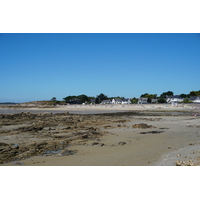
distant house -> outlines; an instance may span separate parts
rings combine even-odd
[[[104,100],[100,103],[103,104],[110,104],[113,103],[109,100]]]
[[[90,99],[90,103],[92,104],[95,104],[95,99]]]
[[[144,104],[148,103],[148,98],[139,98],[138,100],[138,104]]]
[[[112,100],[112,104],[122,104],[122,99],[120,98],[116,98]]]
[[[123,99],[122,102],[122,104],[131,104],[132,103],[130,99],[131,98],[126,98],[128,99]]]
[[[122,98],[116,98],[112,100],[112,104],[131,104],[131,102],[129,98],[126,99]]]
[[[191,101],[194,103],[200,103],[200,96],[191,96],[190,98],[190,102]]]
[[[70,99],[71,100],[67,103],[72,104],[81,104],[81,100],[77,98],[74,98]]]
[[[166,96],[166,99],[167,103],[176,103],[184,101],[183,100],[183,98],[182,97],[178,95],[173,95],[175,96]]]
[[[157,103],[158,101],[158,99],[151,99],[151,103]]]

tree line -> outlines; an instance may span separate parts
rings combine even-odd
[[[72,104],[78,104],[89,103],[98,104],[102,102],[104,100],[110,100],[119,98],[122,99],[126,99],[123,97],[118,96],[114,97],[109,97],[106,95],[102,93],[101,93],[95,97],[88,96],[84,94],[83,94],[76,96],[68,96],[63,98],[63,101],[58,101],[55,96],[50,100],[55,104],[65,104],[63,103]],[[145,93],[140,96],[140,98],[148,98],[147,102],[152,103],[152,99],[157,99],[158,103],[166,103],[166,97],[168,96],[172,96],[175,94],[171,91],[167,91],[169,92],[164,92],[159,96],[156,94],[151,94]],[[188,94],[180,94],[179,96],[185,99],[185,101],[189,101],[189,98],[192,96],[199,96],[200,94],[200,90],[198,91],[192,91]],[[130,99],[132,103],[136,103],[138,102],[138,98],[134,97]]]
[[[117,99],[115,98],[120,98],[124,99],[124,97],[118,97],[120,96],[114,97],[109,97],[106,95],[102,93],[101,93],[95,97],[88,96],[84,94],[76,96],[75,95],[71,96],[64,97],[63,100],[64,101],[59,101],[55,98],[57,97],[53,97],[50,101],[54,103],[55,104],[61,104],[65,103],[72,104],[76,104],[89,103],[98,104],[102,102],[104,100],[112,100],[113,98]]]
[[[142,97],[140,98],[144,97],[149,99],[147,101],[150,103],[152,103],[152,99],[157,99],[158,103],[166,103],[166,97],[168,96],[172,96],[175,94],[171,91],[167,91],[169,92],[164,92],[159,96],[156,95],[158,94],[150,94],[146,93],[141,95],[140,97]],[[199,96],[200,94],[200,90],[198,91],[192,91],[188,94],[183,94],[185,93],[180,94],[179,96],[184,99],[183,102],[184,103],[189,103],[189,101],[190,97],[195,96]]]

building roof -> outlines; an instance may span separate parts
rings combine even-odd
[[[116,98],[112,100],[116,101],[121,102],[122,102],[122,99],[120,98]]]
[[[143,98],[139,98],[139,100],[148,100],[148,98],[142,97]]]
[[[190,100],[195,100],[200,99],[200,95],[198,96],[192,96],[191,95]]]
[[[127,98],[125,99],[122,100],[124,101],[129,101],[131,99]]]
[[[109,100],[104,100],[100,103],[111,103],[111,101]]]

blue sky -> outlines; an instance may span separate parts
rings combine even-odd
[[[75,34],[71,33],[53,34],[48,33],[40,34],[19,33],[17,34],[12,33],[8,34],[0,34],[0,102],[10,101],[13,102],[23,102],[39,100],[50,100],[53,96],[60,100],[67,96],[85,94],[89,96],[95,96],[103,93],[110,96],[138,97],[142,94],[147,93],[159,95],[164,92],[171,91],[175,94],[188,93],[193,90],[200,90],[200,34],[186,34],[182,33],[178,34],[146,33],[141,34],[137,33],[123,33],[119,34],[115,33],[95,33]]]

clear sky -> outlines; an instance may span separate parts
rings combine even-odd
[[[115,33],[93,33],[75,34],[71,33],[53,34],[48,33],[40,34],[23,33],[0,34],[0,102],[22,102],[40,100],[50,100],[53,96],[60,100],[67,96],[84,94],[90,96],[95,96],[103,93],[109,96],[139,97],[142,93],[159,94],[172,90],[175,94],[188,93],[193,90],[200,90],[200,34],[186,34],[182,33],[178,34],[146,33],[142,34],[134,33],[123,33],[119,34]]]

